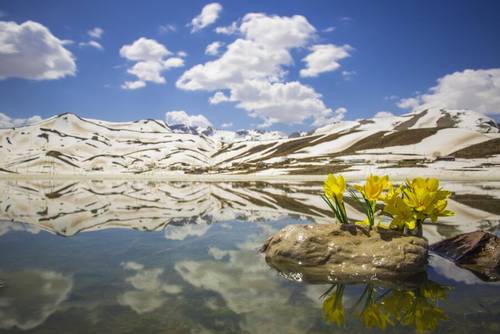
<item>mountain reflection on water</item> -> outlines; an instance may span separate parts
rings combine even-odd
[[[447,333],[496,333],[500,327],[500,284],[483,282],[471,273],[439,257],[431,256],[427,275],[417,282],[388,285],[313,285],[288,280],[269,267],[257,250],[270,234],[289,224],[309,222],[326,223],[332,221],[320,198],[321,184],[217,183],[167,183],[103,181],[73,182],[33,181],[3,181],[0,188],[0,282],[0,332],[115,333],[329,333],[359,333],[385,330],[392,333],[436,332]],[[450,183],[443,186],[456,192],[449,206],[458,213],[436,226],[428,226],[424,232],[429,239],[436,241],[455,234],[480,228],[496,231],[500,216],[498,201],[500,184]],[[361,215],[354,207],[348,206],[351,216]]]
[[[285,184],[254,182],[213,183],[191,182],[111,181],[63,181],[43,180],[39,181],[0,181],[0,222],[7,221],[28,224],[15,226],[3,223],[0,227],[0,233],[9,228],[35,231],[42,230],[65,236],[71,236],[81,232],[110,228],[126,228],[148,231],[162,230],[168,225],[186,225],[185,229],[166,229],[166,238],[181,238],[183,233],[198,235],[212,223],[238,219],[253,222],[278,219],[288,216],[320,223],[331,222],[331,214],[319,196],[322,191],[322,183],[289,183]],[[457,215],[440,219],[440,224],[428,224],[425,228],[426,237],[433,242],[458,233],[471,231],[480,228],[494,230],[500,221],[500,182],[482,183],[444,183],[443,187],[456,193],[449,203],[449,207]],[[348,199],[346,207],[350,218],[360,220],[364,215]]]

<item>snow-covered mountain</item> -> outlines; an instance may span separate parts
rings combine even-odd
[[[500,136],[497,124],[491,119],[469,110],[426,109],[399,116],[389,116],[334,123],[317,129],[307,134],[296,134],[289,137],[279,132],[268,132],[249,130],[235,132],[210,128],[195,128],[178,125],[169,126],[162,121],[151,120],[117,123],[81,118],[71,113],[55,116],[33,125],[0,130],[0,172],[28,174],[51,173],[67,174],[100,173],[110,174],[121,173],[136,174],[148,172],[229,173],[322,174],[333,171],[351,171],[375,166],[383,169],[414,167],[465,169],[500,166]]]

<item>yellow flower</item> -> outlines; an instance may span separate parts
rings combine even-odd
[[[382,177],[375,175],[370,174],[363,186],[357,185],[354,186],[367,200],[372,201],[376,201],[382,197],[382,192],[388,188],[390,184],[389,183],[389,179],[387,175]]]
[[[390,184],[388,188],[388,189],[387,193],[383,196],[380,198],[386,203],[391,201],[398,197],[401,197],[403,187],[401,185],[398,187],[396,187],[391,184]]]
[[[391,223],[391,228],[393,228],[399,230],[404,230],[405,225],[410,231],[414,231],[417,226],[417,220],[415,215],[408,211],[404,214],[400,215],[394,217]]]
[[[447,205],[447,201],[448,200],[444,199],[442,200],[438,200],[434,206],[433,205],[433,210],[431,211],[429,215],[430,217],[432,222],[434,223],[437,221],[438,217],[442,217],[453,216],[454,212],[450,210],[446,210]]]
[[[418,212],[423,212],[429,209],[433,201],[433,193],[429,193],[425,188],[415,187],[409,188],[404,189],[405,196],[404,200],[407,205],[412,208]]]
[[[408,180],[407,183],[409,183],[411,187],[424,189],[428,192],[435,192],[438,190],[439,186],[439,180],[435,178],[426,178],[418,177],[414,179],[410,182]]]
[[[427,218],[431,218],[432,222],[436,222],[438,217],[445,216],[450,216],[454,214],[451,210],[446,210],[447,202],[447,198],[450,197],[451,193],[439,188],[439,180],[432,178],[416,178],[411,181],[407,180],[406,184],[407,186],[404,190],[404,200],[406,205],[410,207],[415,211],[418,220],[422,222]]]
[[[324,193],[326,197],[332,199],[336,198],[339,204],[343,202],[343,195],[345,191],[346,187],[346,183],[342,175],[337,176],[336,178],[333,174],[329,174],[326,181],[324,183]]]
[[[448,198],[451,194],[450,192],[439,189],[439,180],[434,178],[426,178],[426,179],[418,177],[411,181],[407,180],[407,187],[404,191],[407,205],[419,212],[424,212],[428,213],[433,210],[433,206],[437,200],[442,200]]]
[[[403,190],[402,186],[398,187],[391,186],[387,194],[384,198],[385,205],[384,212],[389,213],[393,218],[391,224],[391,228],[399,230],[403,230],[405,226],[410,230],[414,230],[416,228],[416,224],[417,216],[411,207],[407,205],[401,195]]]

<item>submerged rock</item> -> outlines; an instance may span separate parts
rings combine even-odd
[[[261,249],[265,254],[267,263],[288,277],[309,282],[362,282],[374,280],[390,280],[406,278],[424,271],[427,263],[427,243],[425,239],[412,236],[406,236],[393,231],[371,232],[352,225],[326,224],[310,224],[308,225],[290,225],[284,228],[267,240]]]
[[[481,279],[487,281],[500,281],[500,238],[490,233],[482,231],[476,231],[474,232],[466,233],[441,241],[430,246],[430,250],[441,256],[449,259],[459,266],[468,269]]]

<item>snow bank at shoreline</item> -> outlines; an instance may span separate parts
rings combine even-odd
[[[74,174],[0,174],[0,180],[20,180],[45,179],[68,180],[145,180],[199,182],[229,182],[233,181],[238,182],[266,181],[293,182],[324,181],[327,174],[319,175],[292,175],[280,174],[283,172],[270,170],[254,174],[197,174],[163,173],[125,174],[88,173]],[[362,170],[354,171],[347,171],[339,173],[343,175],[347,180],[358,180],[363,179],[370,174],[389,175],[390,179],[396,181],[416,177],[436,177],[443,181],[500,181],[500,173],[490,170],[473,171],[461,170],[453,171],[447,170],[446,171],[428,168],[408,168],[378,169],[375,167]]]

